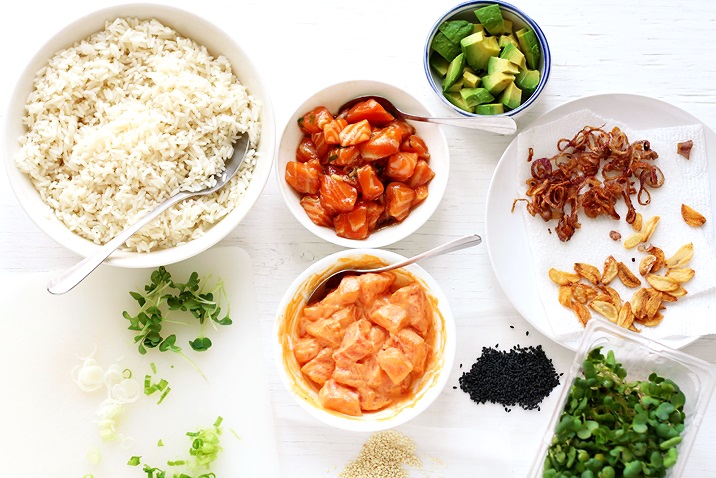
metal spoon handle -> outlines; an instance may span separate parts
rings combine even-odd
[[[477,245],[481,243],[481,237],[478,235],[467,235],[453,240],[417,255],[400,262],[389,265],[384,267],[362,271],[359,272],[374,272],[372,273],[384,272],[400,268],[426,258],[440,255],[452,252]]]
[[[502,134],[514,134],[517,128],[515,120],[508,116],[494,116],[472,117],[426,117],[414,115],[406,113],[402,113],[405,118],[409,120],[448,125],[452,126],[476,129]]]
[[[125,229],[115,237],[104,245],[94,254],[87,257],[73,266],[59,274],[48,282],[47,288],[48,292],[58,295],[63,294],[71,290],[93,271],[108,257],[118,248],[128,240],[137,231],[157,217],[163,212],[175,204],[185,199],[194,195],[194,193],[188,192],[180,192],[167,199],[138,221]]]

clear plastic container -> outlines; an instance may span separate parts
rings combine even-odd
[[[553,432],[560,419],[575,378],[582,374],[582,364],[588,353],[595,348],[602,346],[605,355],[609,350],[613,350],[617,361],[621,363],[627,372],[627,380],[645,380],[653,372],[665,378],[671,379],[680,387],[686,398],[684,409],[685,416],[685,428],[682,435],[683,440],[678,447],[678,458],[675,465],[668,470],[667,478],[681,477],[689,453],[696,437],[716,381],[716,368],[707,362],[643,337],[638,334],[617,326],[605,320],[596,318],[589,321],[574,360],[564,383],[557,407],[552,414],[548,427],[543,436],[539,451],[531,468],[529,476],[535,478],[542,477],[545,458],[553,437]]]

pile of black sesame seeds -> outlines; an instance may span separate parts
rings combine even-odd
[[[477,359],[468,372],[464,372],[459,379],[460,388],[476,403],[495,403],[504,406],[507,412],[511,411],[511,407],[519,406],[526,410],[539,409],[540,404],[560,382],[551,359],[547,357],[541,345],[525,347],[517,345],[508,350],[500,350],[496,347],[483,347],[481,356]]]

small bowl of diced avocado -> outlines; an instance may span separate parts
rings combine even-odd
[[[549,78],[551,67],[551,55],[547,40],[541,29],[531,18],[514,6],[501,1],[470,1],[458,5],[443,15],[434,25],[427,39],[424,56],[424,68],[430,85],[445,103],[464,116],[490,115],[517,116],[532,104],[543,90]]]

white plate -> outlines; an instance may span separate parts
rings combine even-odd
[[[192,351],[185,340],[190,332],[177,332],[177,343],[205,374],[207,381],[177,354],[150,349],[145,356],[139,354],[121,311],[136,311],[138,305],[129,295],[130,290],[140,291],[148,281],[151,269],[123,269],[103,265],[74,290],[62,296],[53,296],[44,289],[51,273],[0,275],[0,286],[7,298],[0,322],[0,335],[4,338],[0,353],[4,387],[0,402],[0,449],[6,458],[1,476],[56,476],[122,478],[146,477],[139,466],[135,468],[126,464],[132,455],[142,455],[142,462],[165,470],[180,471],[167,465],[167,459],[176,460],[187,456],[190,443],[184,433],[200,427],[210,427],[218,415],[223,417],[222,450],[211,470],[221,477],[279,476],[277,447],[261,339],[261,326],[257,310],[251,260],[245,251],[237,247],[216,247],[189,260],[166,267],[176,281],[184,281],[192,271],[223,279],[226,288],[233,324],[215,329],[207,326],[206,335],[213,340],[212,349],[199,353]],[[95,346],[97,360],[104,368],[114,362],[130,369],[142,388],[145,375],[152,374],[150,363],[155,363],[157,371],[152,381],[167,378],[171,390],[162,403],[157,405],[157,394],[146,396],[140,392],[139,400],[125,406],[118,428],[119,433],[132,438],[133,443],[102,442],[96,422],[95,411],[106,395],[105,391],[83,392],[73,381],[71,370],[80,363],[78,356],[91,352]],[[87,459],[88,451],[97,448],[101,453],[101,461],[94,466]],[[164,447],[156,446],[161,438]]]
[[[498,164],[491,180],[486,203],[486,244],[493,269],[501,286],[511,302],[521,315],[544,335],[573,350],[577,348],[579,339],[571,340],[560,340],[553,334],[538,292],[538,283],[532,267],[525,266],[532,263],[531,252],[521,214],[510,213],[516,194],[514,185],[517,145],[516,137],[506,149]],[[587,97],[572,101],[553,109],[537,119],[526,129],[553,121],[568,114],[584,109],[588,109],[599,115],[620,121],[635,129],[645,129],[702,123],[697,118],[681,109],[662,101],[647,97],[625,94],[605,94]],[[663,343],[674,348],[682,348],[699,337],[663,338]],[[707,151],[716,151],[716,133],[707,126],[703,125]],[[709,173],[712,207],[716,209],[716,168],[711,167]]]

